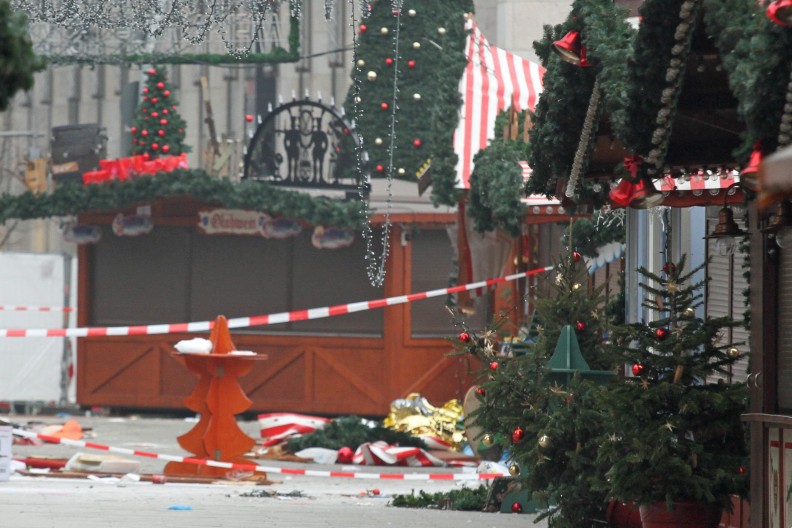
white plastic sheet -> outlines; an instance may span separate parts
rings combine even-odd
[[[0,338],[0,400],[20,402],[59,402],[64,394],[61,383],[63,370],[68,366],[63,362],[65,338],[26,337],[20,338]],[[64,306],[66,285],[70,286],[70,304],[72,308],[76,307],[76,260],[62,255],[15,253],[0,253],[0,306],[48,307],[59,308]],[[0,310],[0,328],[61,328],[65,325],[74,326],[76,312],[29,310],[25,311],[9,310]],[[68,401],[74,401],[73,380],[65,394]],[[71,364],[76,366],[76,349],[71,342]],[[67,282],[63,276],[70,271]]]

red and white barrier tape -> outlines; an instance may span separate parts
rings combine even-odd
[[[464,285],[369,301],[365,301],[333,306],[288,312],[228,319],[228,329],[259,326],[329,317],[401,304],[466,291],[483,289],[500,283],[512,281],[551,270],[552,266]],[[214,321],[113,327],[58,328],[54,329],[0,329],[0,337],[80,337],[146,335],[199,332],[211,331]]]
[[[61,307],[39,306],[22,306],[4,305],[0,305],[0,311],[25,311],[36,312],[34,311],[43,312],[71,312],[75,309],[71,307]]]
[[[387,480],[445,480],[449,481],[474,480],[488,480],[507,475],[499,473],[383,473],[348,471],[326,471],[276,467],[253,464],[240,464],[162,454],[99,444],[83,441],[64,439],[14,428],[12,434],[29,438],[37,438],[46,442],[84,448],[100,450],[124,455],[157,459],[172,462],[178,462],[233,470],[262,472],[276,474],[322,477]]]

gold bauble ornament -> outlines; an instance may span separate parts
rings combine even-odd
[[[740,354],[740,350],[736,347],[730,347],[727,351],[728,358],[735,359],[739,358]]]
[[[516,464],[511,464],[508,469],[510,475],[515,477],[519,475],[520,473],[520,469],[518,465]]]
[[[375,137],[374,143],[377,145],[382,145],[383,141],[382,138],[378,137],[376,139]]]
[[[683,315],[688,318],[692,318],[695,317],[695,310],[691,307],[689,307],[684,310]]]
[[[367,77],[369,81],[375,81],[377,78],[377,73],[374,71],[370,71],[367,73]]]
[[[380,29],[380,33],[383,35],[388,35],[389,33],[389,28],[385,27],[383,27]]]
[[[547,448],[550,444],[550,437],[546,435],[541,435],[538,440],[538,443],[539,447],[543,448]]]
[[[444,35],[446,34],[446,28],[442,27],[438,27],[437,31],[439,35],[443,36]]]
[[[421,48],[421,43],[417,41],[416,41],[412,43],[412,45],[413,49],[417,49],[416,50]]]
[[[482,438],[481,443],[486,447],[491,447],[494,443],[494,438],[491,434],[487,433]]]
[[[363,68],[364,67],[366,63],[365,60],[361,59],[358,59],[356,63],[357,66],[361,68]]]
[[[416,11],[414,9],[410,9],[409,11],[408,9],[408,14],[411,18],[412,17],[416,16]]]
[[[399,168],[397,171],[399,175],[402,175],[406,174],[406,170],[403,168]]]
[[[421,99],[421,95],[418,93],[414,93],[413,95],[413,99],[416,101],[420,101]]]
[[[579,283],[575,283],[573,286],[573,290],[577,291],[578,290],[581,288],[581,284]]]
[[[357,95],[354,99],[354,100],[356,104],[360,104],[362,102],[362,98],[361,98],[358,96]]]

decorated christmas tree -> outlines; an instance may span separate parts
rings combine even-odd
[[[163,156],[176,156],[190,151],[190,147],[184,144],[185,134],[185,122],[177,110],[177,101],[167,85],[167,80],[165,70],[159,67],[152,67],[147,72],[146,86],[143,88],[142,101],[138,107],[134,124],[131,128],[133,139],[132,153],[136,155],[147,155],[152,158]]]
[[[714,519],[729,502],[731,494],[744,492],[746,445],[739,415],[744,412],[748,394],[744,383],[724,383],[729,368],[741,357],[740,350],[726,339],[726,329],[738,323],[727,318],[699,318],[695,311],[702,303],[704,282],[692,283],[692,279],[703,266],[687,272],[684,256],[678,263],[666,262],[661,276],[639,268],[644,295],[643,308],[652,315],[650,321],[621,325],[612,329],[612,352],[616,361],[628,365],[631,374],[621,378],[603,394],[602,410],[608,413],[608,430],[599,452],[600,461],[609,465],[605,490],[614,498],[643,505],[662,502],[694,501],[712,507]]]
[[[549,517],[550,527],[569,528],[590,525],[592,519],[603,519],[606,505],[605,494],[595,481],[604,478],[604,471],[597,459],[597,440],[604,430],[603,415],[596,407],[595,393],[611,376],[602,348],[606,327],[602,313],[605,303],[602,287],[590,290],[586,284],[586,273],[581,254],[574,252],[559,262],[535,302],[536,340],[504,354],[498,343],[497,325],[477,335],[465,327],[457,339],[459,348],[480,358],[485,366],[477,392],[481,405],[471,418],[483,432],[483,446],[500,445],[508,455],[509,470],[533,496],[549,507],[542,517]],[[522,505],[515,503],[512,511],[522,511]]]
[[[440,173],[453,178],[456,160],[452,146],[452,136],[457,123],[457,113],[462,101],[458,92],[458,83],[466,63],[463,52],[465,37],[465,15],[473,10],[472,0],[371,0],[361,15],[356,31],[355,66],[352,73],[353,82],[344,105],[347,115],[351,116],[364,139],[364,147],[369,157],[369,168],[373,177],[390,177],[413,181],[430,159],[433,177]],[[446,197],[450,204],[456,203],[451,197]]]

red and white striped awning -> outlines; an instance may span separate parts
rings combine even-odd
[[[566,213],[565,209],[557,199],[550,199],[543,195],[533,194],[534,195],[523,196],[520,200],[522,204],[526,206],[526,213],[536,215],[562,215]],[[527,162],[523,161],[518,162],[522,170],[522,176],[524,184],[531,178],[532,170]]]
[[[487,146],[489,140],[494,137],[494,124],[498,112],[513,104],[520,110],[534,110],[543,86],[542,81],[544,70],[541,66],[516,55],[490,45],[473,20],[469,19],[465,28],[469,30],[465,51],[468,62],[458,87],[464,99],[459,123],[454,135],[454,150],[458,157],[456,169],[457,188],[470,188],[469,180],[474,166],[473,157],[478,151]]]
[[[731,186],[740,181],[739,173],[732,170],[707,171],[701,170],[676,177],[667,174],[662,178],[654,181],[655,188],[666,196],[661,205],[672,207],[682,207],[716,205],[723,205],[724,195]],[[725,198],[728,203],[742,200],[742,193],[737,187],[732,187],[729,193]]]

